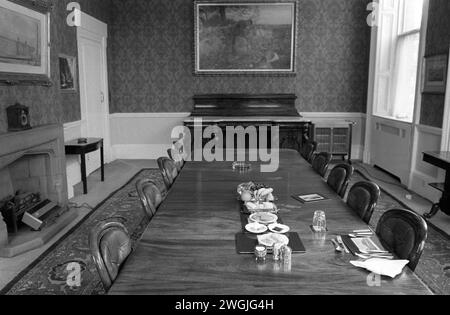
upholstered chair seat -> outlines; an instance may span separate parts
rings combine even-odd
[[[375,183],[371,182],[358,182],[351,188],[347,197],[347,203],[351,209],[355,211],[365,223],[369,224],[380,195],[380,188]]]
[[[381,218],[377,226],[377,234],[382,244],[387,249],[395,253],[398,258],[409,260],[409,268],[414,271],[418,263],[423,251],[427,237],[427,223],[421,216],[410,210],[395,209],[386,212]]]
[[[329,164],[332,158],[331,154],[323,152],[321,153],[315,154],[312,162],[312,166],[315,171],[323,177],[324,177],[327,171],[328,167]]]
[[[121,267],[128,257],[132,250],[130,237],[126,228],[120,222],[102,222],[91,231],[89,238],[90,247],[93,259],[103,284],[106,290],[108,290],[118,275]]]
[[[345,164],[339,164],[333,168],[328,177],[327,182],[330,187],[341,197],[344,197],[350,180],[353,174],[354,169],[351,165]]]

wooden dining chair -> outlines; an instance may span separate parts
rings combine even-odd
[[[310,163],[312,162],[312,158],[314,153],[317,149],[318,143],[315,141],[310,140],[305,143],[304,144],[301,150],[301,154],[304,159]]]
[[[106,290],[108,290],[116,279],[123,264],[125,262],[132,250],[130,237],[126,228],[122,223],[109,221],[110,222],[101,222],[90,232],[89,239],[89,245],[93,259],[102,282]]]
[[[157,210],[159,206],[163,200],[163,194],[158,187],[152,180],[146,178],[136,181],[136,189],[141,202],[143,208],[145,212],[150,219],[155,215]]]
[[[411,210],[393,209],[383,214],[378,223],[376,232],[383,246],[395,254],[400,259],[404,259],[409,260],[409,267],[413,272],[416,268],[423,251],[427,237],[427,223],[421,216]]]
[[[327,180],[328,185],[342,198],[344,198],[349,182],[353,174],[354,169],[351,165],[347,164],[339,164],[333,168],[330,173]]]
[[[166,150],[168,151],[167,152],[169,157],[175,164],[177,168],[178,172],[180,172],[183,167],[185,163],[185,162],[182,158],[180,153],[170,148]]]
[[[367,182],[358,182],[352,186],[347,197],[347,203],[351,209],[355,211],[366,224],[369,224],[378,201],[380,194],[380,189],[378,185],[372,182]]]
[[[178,170],[175,164],[175,162],[170,159],[166,157],[162,157],[157,159],[158,166],[160,170],[167,190],[169,190],[178,175]]]
[[[323,177],[324,177],[327,171],[330,162],[332,158],[332,155],[328,153],[324,152],[315,155],[312,161],[312,166],[315,171]]]

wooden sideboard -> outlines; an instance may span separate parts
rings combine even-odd
[[[270,149],[272,147],[271,134],[270,129],[275,126],[279,127],[279,147],[282,149],[292,149],[300,151],[303,142],[311,136],[313,132],[313,126],[311,121],[304,119],[298,112],[295,106],[296,96],[292,94],[252,95],[243,95],[200,95],[194,97],[194,108],[191,116],[184,121],[185,125],[190,129],[191,135],[194,135],[194,130],[195,126],[200,126],[199,122],[201,121],[202,134],[208,126],[218,126],[221,130],[224,137],[227,137],[226,127],[231,127],[235,128],[240,126],[246,128],[253,126],[259,131],[259,127],[264,126],[268,127],[267,138],[267,144]],[[261,139],[261,134],[258,132],[258,148],[260,147]],[[203,145],[209,142],[214,136],[208,139],[203,139]],[[247,135],[246,144],[247,149],[249,146],[249,140]],[[234,143],[236,148],[237,141],[236,137]]]

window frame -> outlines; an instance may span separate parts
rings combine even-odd
[[[422,31],[422,23],[416,28],[405,31],[405,27],[406,5],[408,0],[394,0],[398,2],[394,9],[394,17],[396,20],[393,27],[391,37],[390,44],[386,45],[386,40],[381,40],[378,38],[377,46],[381,44],[386,47],[377,47],[377,52],[376,61],[377,65],[384,63],[385,60],[381,60],[383,55],[381,52],[383,48],[386,51],[390,51],[390,56],[391,60],[389,68],[389,86],[386,98],[387,104],[380,103],[379,94],[380,84],[376,82],[374,94],[378,95],[375,99],[374,105],[372,111],[372,115],[393,120],[402,122],[413,123],[415,108],[413,108],[413,116],[406,119],[396,117],[395,112],[395,92],[397,79],[399,74],[395,71],[398,65],[399,55],[398,57],[401,42],[410,36],[419,35],[419,40],[421,40],[420,36]],[[420,74],[420,47],[421,43],[419,41],[419,47],[417,64],[416,79]],[[378,26],[379,28],[378,33],[382,34],[385,30],[380,28],[384,25],[382,15],[380,13]],[[379,9],[383,8],[386,0],[379,0]],[[375,78],[380,74],[380,70],[376,69]],[[422,21],[424,16],[424,12],[422,12]],[[415,101],[413,105],[415,107]],[[418,86],[416,86],[417,91]]]

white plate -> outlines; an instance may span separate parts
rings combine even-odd
[[[270,233],[259,236],[258,235],[258,240],[259,244],[263,245],[270,248],[271,246],[272,248],[275,243],[280,243],[283,245],[288,245],[289,243],[289,239],[287,236],[280,234],[273,233]]]
[[[272,224],[271,223],[268,227],[271,232],[279,234],[284,234],[290,231],[290,228],[287,226],[282,224],[276,223]]]
[[[278,219],[278,216],[274,214],[266,212],[259,212],[253,214],[249,217],[251,221],[266,225],[273,224],[271,223],[276,223]]]
[[[256,222],[252,223],[250,223],[245,226],[245,229],[249,232],[255,234],[259,234],[267,232],[268,229],[266,225],[260,224]]]

